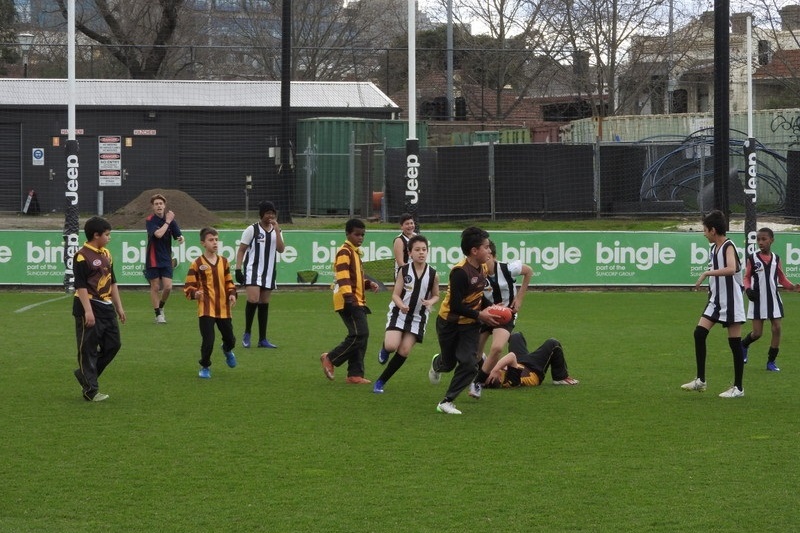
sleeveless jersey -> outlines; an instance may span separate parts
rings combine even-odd
[[[747,315],[747,319],[771,319],[784,317],[783,304],[778,289],[778,283],[780,267],[780,257],[776,254],[771,252],[769,262],[763,261],[758,252],[748,255],[747,259],[750,264],[751,280],[751,288],[758,291],[759,295],[758,302],[749,302]]]
[[[736,273],[731,276],[711,276],[707,278],[709,283],[709,300],[703,316],[715,322],[726,324],[741,323],[745,322],[742,271],[737,250],[733,242],[729,238],[720,246],[712,245],[710,249],[709,270],[715,270],[728,266],[726,260],[726,253],[729,247],[733,247],[736,264]]]
[[[400,239],[403,244],[403,263],[408,265],[409,261],[408,243],[410,238],[401,233],[401,234],[396,237],[395,236],[395,240]],[[394,271],[396,279],[400,266],[395,259]]]
[[[521,276],[522,266],[521,261],[514,261],[510,263],[494,262],[494,275],[488,276],[488,282],[484,291],[485,298],[495,304],[500,304],[510,308],[516,294],[516,277]]]
[[[245,277],[245,285],[254,285],[271,290],[277,288],[276,281],[277,241],[274,228],[267,231],[258,222],[245,228],[240,242],[249,246],[244,256],[241,268]]]
[[[394,301],[390,302],[387,317],[386,329],[393,329],[414,334],[419,338],[423,337],[428,316],[428,309],[422,304],[422,300],[428,300],[431,296],[436,273],[435,269],[427,265],[421,275],[417,276],[413,263],[402,266],[400,270],[402,276],[403,288],[400,294],[401,299],[409,309],[409,313],[404,313],[395,305]]]

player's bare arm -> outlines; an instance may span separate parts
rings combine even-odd
[[[518,291],[510,308],[515,312],[517,312],[521,309],[525,295],[529,286],[533,271],[529,265],[523,264],[521,271],[523,278]]]

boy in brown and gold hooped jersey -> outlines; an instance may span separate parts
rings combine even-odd
[[[222,350],[226,358],[227,365],[232,369],[237,363],[233,351],[236,341],[233,331],[231,308],[236,304],[237,294],[230,271],[229,261],[223,256],[218,254],[219,236],[215,228],[205,228],[200,231],[200,237],[204,252],[189,267],[183,290],[187,298],[198,301],[199,327],[202,339],[199,378],[210,379],[211,355],[214,349],[215,337],[215,325],[222,335]]]
[[[365,277],[361,258],[362,254],[360,247],[365,239],[365,223],[359,219],[349,219],[345,226],[346,242],[338,249],[333,268],[335,280],[333,287],[333,302],[335,311],[339,314],[347,329],[347,335],[341,343],[330,351],[321,354],[320,360],[324,374],[329,380],[333,380],[335,367],[348,362],[346,383],[354,384],[367,384],[371,382],[365,378],[364,360],[369,336],[368,322],[366,316],[370,311],[366,305],[365,290],[378,291],[378,285]]]

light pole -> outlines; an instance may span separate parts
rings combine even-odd
[[[28,67],[29,57],[29,52],[33,44],[35,38],[33,34],[29,33],[22,33],[18,35],[21,52],[22,50],[23,70],[23,77],[27,78]]]

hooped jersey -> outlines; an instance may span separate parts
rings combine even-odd
[[[216,262],[212,263],[202,254],[191,264],[188,270],[183,290],[188,299],[194,299],[197,291],[202,289],[203,299],[198,301],[198,316],[202,317],[223,318],[231,318],[231,306],[228,296],[236,294],[236,289],[230,273],[230,266],[228,261],[224,256],[218,255]]]

